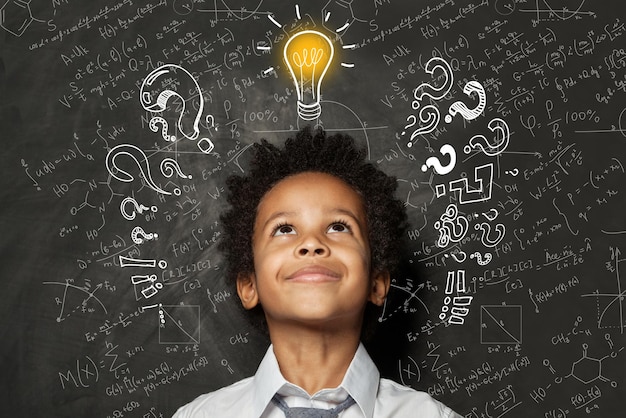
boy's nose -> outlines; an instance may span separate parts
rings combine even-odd
[[[324,256],[329,253],[329,249],[326,244],[317,238],[312,236],[309,236],[300,243],[297,247],[296,252],[298,256]]]

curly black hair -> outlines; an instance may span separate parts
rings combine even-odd
[[[372,269],[393,273],[398,264],[402,238],[407,224],[404,204],[395,198],[396,180],[366,161],[366,150],[357,148],[352,137],[340,134],[329,136],[320,128],[314,132],[307,126],[299,131],[294,138],[288,138],[281,150],[264,139],[252,146],[253,152],[249,170],[244,176],[232,175],[227,180],[229,209],[220,217],[225,231],[218,247],[225,255],[227,266],[227,280],[234,286],[239,273],[254,273],[254,265],[252,240],[258,205],[265,194],[276,184],[287,177],[304,172],[320,172],[335,176],[354,188],[364,201],[368,225]],[[264,318],[261,308],[256,313],[261,322]],[[367,312],[365,323],[372,320],[368,318]]]

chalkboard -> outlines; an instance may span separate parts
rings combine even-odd
[[[626,7],[622,2],[571,0],[304,1],[102,0],[6,0],[0,9],[2,137],[0,226],[2,416],[166,417],[195,397],[253,374],[268,344],[265,334],[249,324],[224,276],[223,257],[217,249],[222,229],[219,216],[225,207],[225,178],[247,170],[250,146],[264,137],[277,145],[306,124],[353,136],[376,166],[397,177],[410,222],[403,261],[379,320],[379,334],[367,345],[383,375],[432,395],[466,417],[555,417],[619,416],[626,391],[625,218],[626,110]],[[322,80],[299,90],[282,55],[290,40],[306,30],[325,40],[334,53]]]

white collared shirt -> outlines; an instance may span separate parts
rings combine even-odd
[[[269,347],[255,375],[213,392],[200,396],[177,411],[173,418],[225,418],[229,417],[246,418],[284,418],[284,413],[270,401],[277,392],[290,407],[309,407],[330,409],[345,400],[349,393],[357,403],[340,414],[340,418],[455,418],[460,416],[441,403],[435,400],[426,393],[417,391],[380,377],[379,372],[363,345],[360,344],[340,386],[333,389],[323,389],[311,396],[301,388],[285,380],[280,371],[278,363],[273,351],[273,346]]]

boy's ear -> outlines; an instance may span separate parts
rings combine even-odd
[[[390,275],[389,271],[386,270],[382,271],[374,271],[372,275],[371,282],[371,291],[369,299],[371,302],[378,306],[382,306],[383,305],[389,290],[390,286]]]
[[[244,308],[249,310],[255,307],[259,302],[258,294],[256,286],[256,278],[254,273],[239,273],[236,280],[237,286],[237,292]]]

